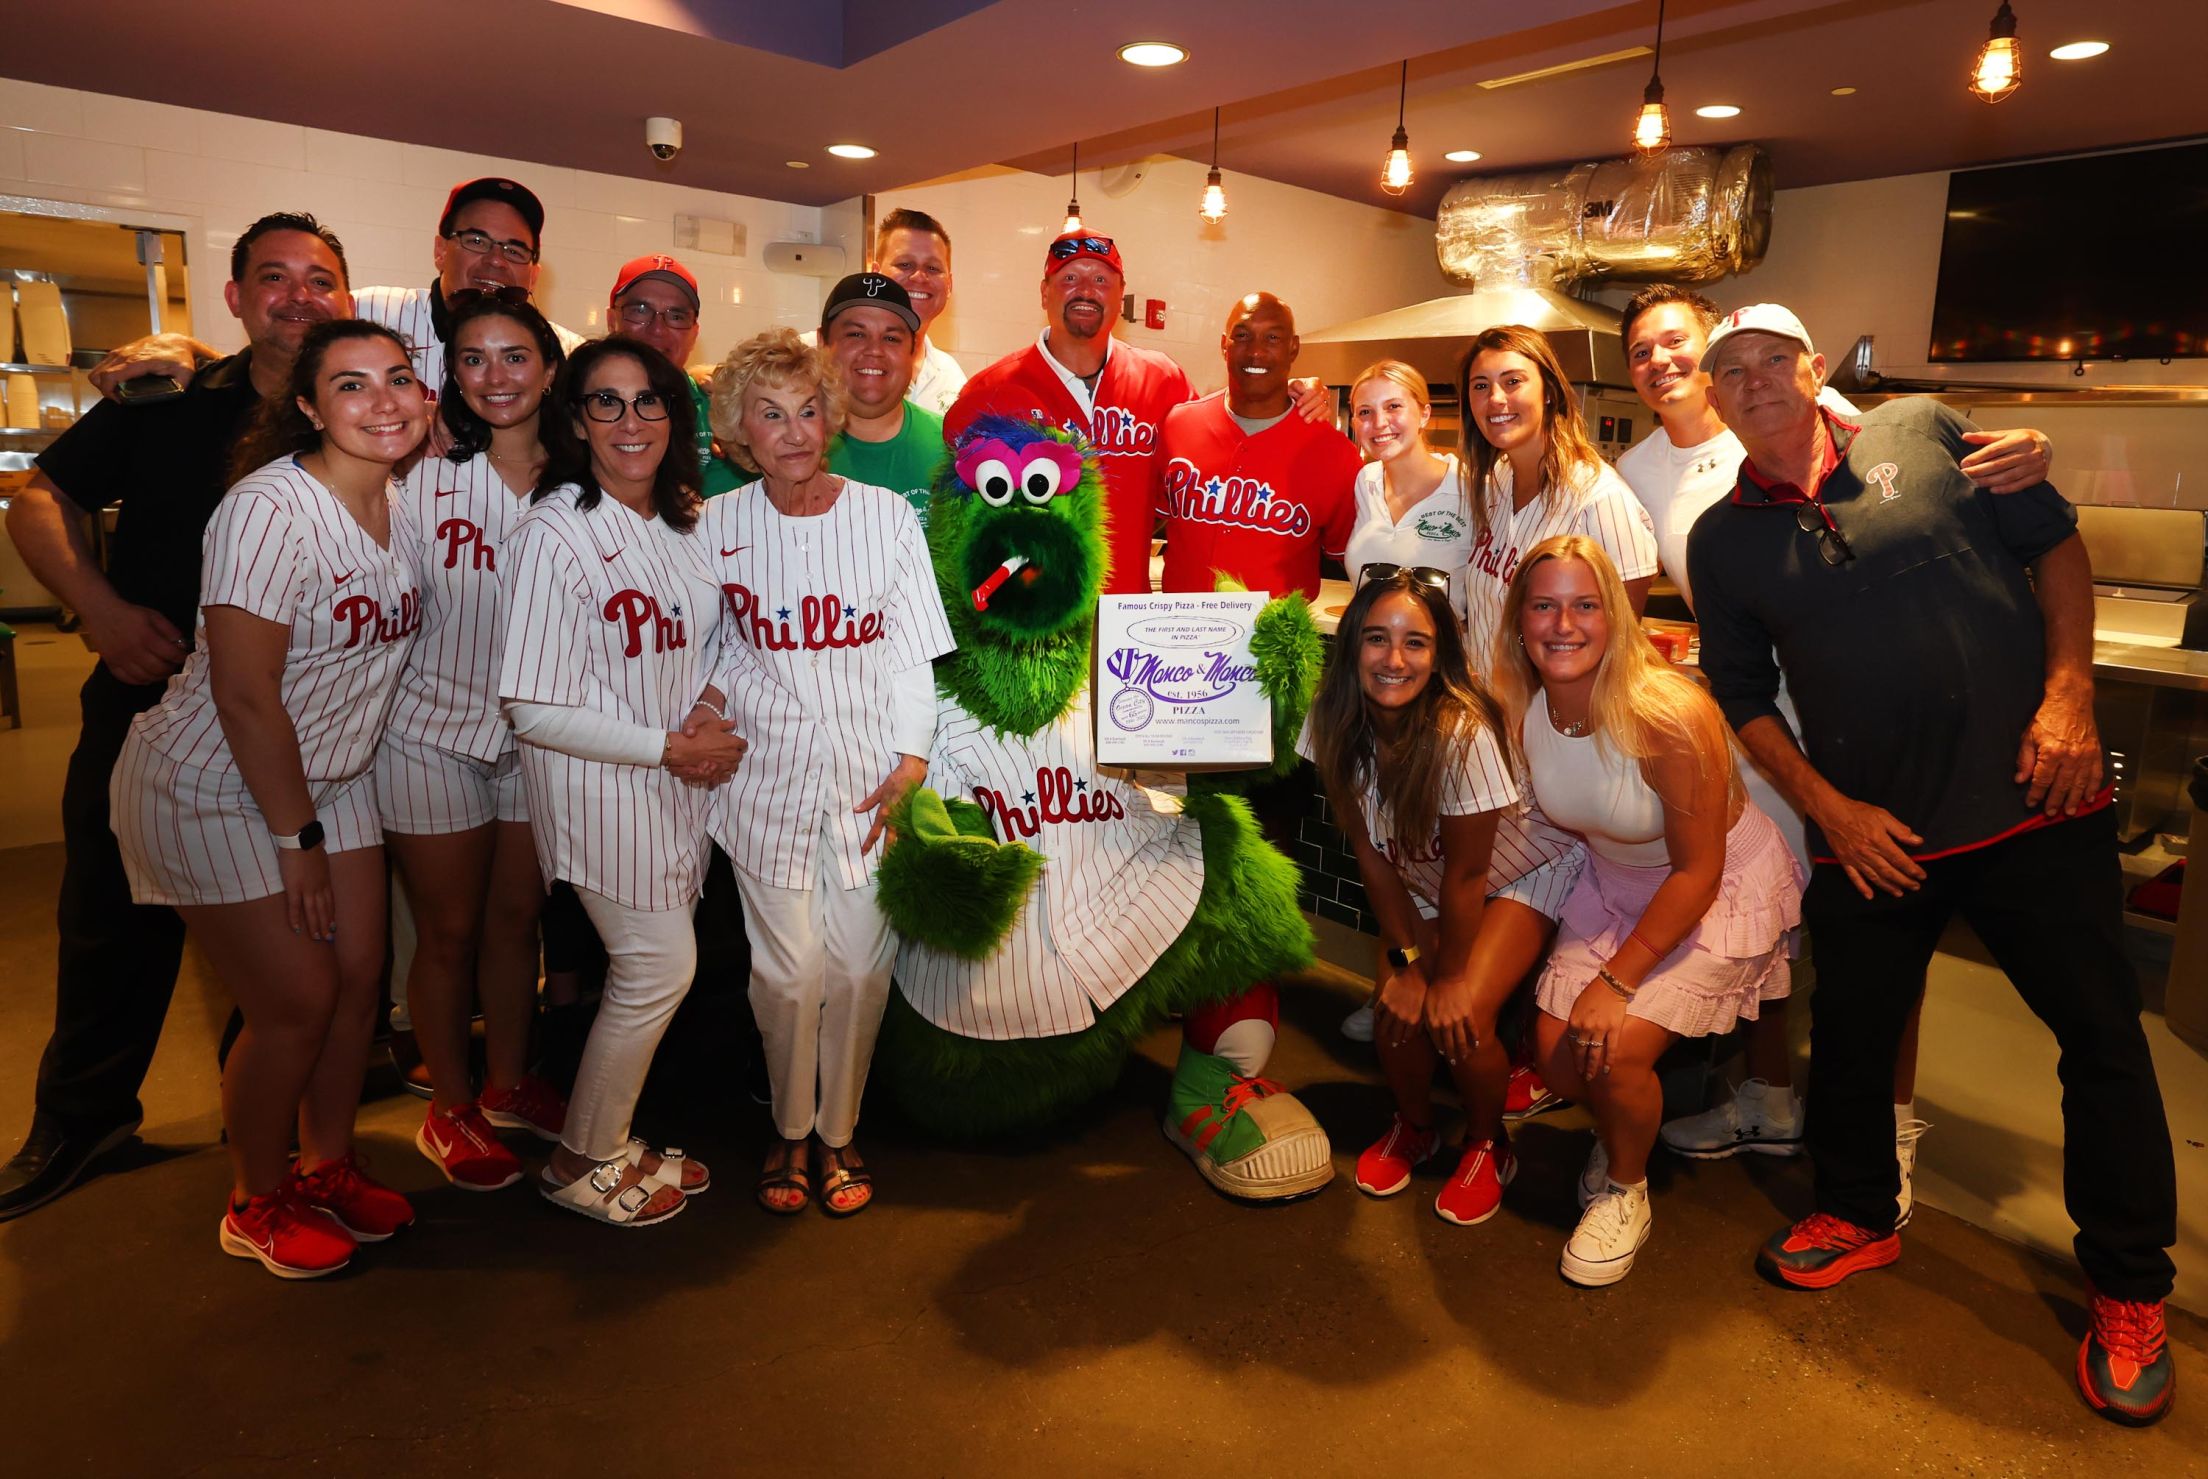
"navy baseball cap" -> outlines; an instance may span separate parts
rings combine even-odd
[[[439,219],[438,232],[441,237],[451,234],[454,219],[460,209],[473,202],[489,200],[506,204],[521,215],[540,244],[545,214],[544,207],[536,195],[518,182],[502,177],[482,177],[460,183],[452,189]]]
[[[823,309],[821,327],[824,335],[835,318],[847,308],[868,306],[886,309],[903,321],[911,332],[918,333],[921,327],[920,319],[905,288],[893,279],[879,273],[863,272],[842,278],[830,292]]]

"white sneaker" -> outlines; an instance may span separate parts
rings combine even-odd
[[[1786,1157],[1801,1153],[1801,1105],[1791,1089],[1774,1089],[1758,1078],[1745,1081],[1730,1099],[1706,1111],[1662,1124],[1659,1139],[1673,1152],[1689,1158],[1707,1160],[1725,1159],[1745,1151]]]
[[[1582,1287],[1602,1287],[1621,1281],[1630,1271],[1636,1255],[1649,1236],[1652,1220],[1646,1186],[1629,1188],[1607,1181],[1604,1190],[1590,1202],[1560,1258],[1560,1272],[1565,1279]]]
[[[1924,1120],[1912,1118],[1898,1121],[1896,1132],[1896,1153],[1899,1172],[1896,1229],[1907,1226],[1912,1216],[1914,1207],[1912,1181],[1917,1155],[1917,1144],[1922,1134],[1932,1126]]]
[[[1343,1019],[1340,1025],[1341,1035],[1352,1041],[1368,1044],[1374,1040],[1375,1032],[1374,1007],[1369,1000]]]
[[[1575,1190],[1578,1207],[1584,1212],[1609,1184],[1607,1150],[1597,1134],[1587,1161],[1578,1179]]]

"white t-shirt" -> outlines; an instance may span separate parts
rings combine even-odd
[[[1509,585],[1524,552],[1548,537],[1574,533],[1589,536],[1605,550],[1626,582],[1655,575],[1658,568],[1658,551],[1649,516],[1624,479],[1605,461],[1581,471],[1570,486],[1531,500],[1523,509],[1513,510],[1512,465],[1504,458],[1493,468],[1486,493],[1487,530],[1476,539],[1466,574],[1468,644],[1473,667],[1484,672]]]
[[[1453,454],[1448,454],[1443,479],[1429,495],[1396,520],[1389,515],[1383,464],[1366,463],[1355,479],[1356,522],[1343,560],[1353,582],[1362,566],[1375,561],[1411,567],[1431,567],[1449,572],[1451,601],[1460,619],[1466,614],[1465,573],[1472,547],[1471,518],[1462,466]]]

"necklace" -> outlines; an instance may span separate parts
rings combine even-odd
[[[486,448],[486,455],[493,460],[511,466],[533,467],[542,463],[545,455],[540,451],[536,456],[518,459],[503,456],[494,450]]]
[[[1567,737],[1583,737],[1588,733],[1591,716],[1582,716],[1579,720],[1568,722],[1559,722],[1553,710],[1549,714],[1551,725],[1557,732]]]

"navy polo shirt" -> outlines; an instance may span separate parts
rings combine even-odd
[[[2050,485],[1996,497],[1958,470],[1973,424],[1935,400],[1911,397],[1872,409],[1850,424],[1823,410],[1835,455],[1814,491],[1767,484],[1745,462],[1732,499],[1707,511],[1689,534],[1688,566],[1701,629],[1702,665],[1713,693],[1736,731],[1760,716],[1781,717],[1775,701],[1782,667],[1800,717],[1799,742],[1814,767],[1845,796],[1884,807],[1923,839],[1913,854],[1923,859],[1982,845],[2033,823],[2024,785],[2013,781],[2018,748],[2045,690],[2044,622],[2026,566],[2075,534],[2076,512]],[[1844,564],[1829,565],[1797,518],[1811,497],[1823,506],[1854,553]],[[1807,826],[1812,855],[1829,859],[1830,848],[1813,820]]]

